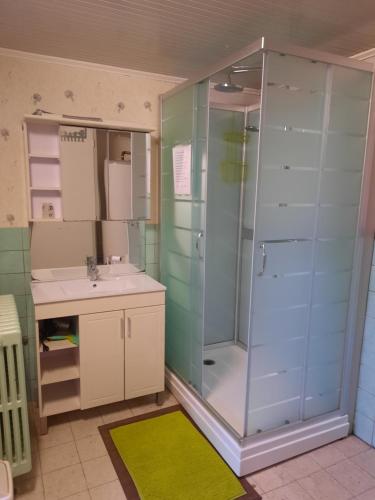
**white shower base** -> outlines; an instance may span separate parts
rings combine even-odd
[[[318,420],[304,423],[289,429],[281,430],[245,438],[237,439],[227,426],[210,411],[204,401],[200,398],[170,370],[166,369],[166,382],[169,389],[184,408],[223,458],[238,476],[243,476],[324,445],[347,436],[349,432],[349,421],[347,415],[327,415]]]
[[[210,348],[204,351],[204,358],[213,360],[215,365],[203,365],[203,395],[206,400],[217,412],[240,436],[244,434],[246,377],[247,355],[245,350],[235,345],[228,345],[220,347]]]

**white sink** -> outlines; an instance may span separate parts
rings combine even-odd
[[[73,280],[62,282],[60,282],[60,286],[65,294],[69,296],[84,296],[98,294],[100,295],[110,293],[120,294],[136,288],[136,285],[130,277],[117,277],[117,278],[102,280],[91,281],[87,279],[79,280]]]
[[[81,279],[73,279],[60,281],[32,282],[31,286],[34,304],[41,304],[82,299],[86,299],[110,296],[165,291],[165,287],[161,284],[150,277],[143,273],[110,277],[108,273],[104,279],[99,279],[96,281],[91,281],[87,278]]]

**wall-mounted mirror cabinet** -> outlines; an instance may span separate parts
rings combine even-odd
[[[84,125],[66,122],[62,123],[41,117],[34,117],[25,120],[25,134],[29,198],[29,221],[95,221],[99,220],[122,221],[147,220],[151,218],[151,138],[148,130],[108,129],[103,123]]]

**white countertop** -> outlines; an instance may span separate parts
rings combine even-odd
[[[112,296],[138,294],[165,291],[166,287],[149,276],[143,273],[138,274],[117,276],[110,279],[99,279],[95,281],[91,281],[87,278],[70,280],[50,281],[45,282],[35,281],[31,283],[31,288],[33,299],[35,305],[58,302],[105,297]]]

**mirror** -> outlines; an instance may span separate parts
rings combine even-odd
[[[86,266],[86,256],[95,256],[98,264],[114,264],[113,267],[118,274],[126,274],[145,271],[145,223],[141,221],[81,221],[65,222],[35,222],[32,227],[31,236],[31,264],[32,270],[78,267]]]
[[[62,219],[66,221],[97,220],[144,220],[150,218],[150,150],[151,146],[149,133],[112,130],[61,125],[59,129],[59,146],[61,170],[62,210]]]
[[[84,269],[86,256],[95,256],[98,264],[117,264],[115,272],[120,274],[145,271],[145,220],[150,218],[151,186],[150,174],[151,138],[150,133],[72,125],[61,125],[55,122],[37,120],[27,123],[27,148],[29,163],[29,178],[31,237],[31,257],[33,270],[78,267]]]

